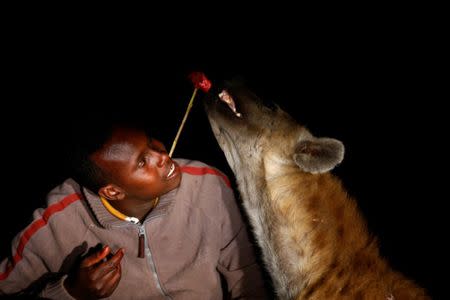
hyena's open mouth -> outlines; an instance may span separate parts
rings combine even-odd
[[[241,113],[237,112],[235,102],[233,98],[230,94],[226,89],[223,89],[219,94],[219,99],[227,104],[228,106],[233,112],[237,117],[242,117]]]

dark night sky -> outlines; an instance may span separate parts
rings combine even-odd
[[[184,52],[182,43],[168,51],[145,48],[134,52],[132,45],[124,55],[106,48],[96,49],[66,41],[57,46],[36,38],[32,33],[18,46],[11,46],[7,64],[1,123],[4,173],[2,235],[2,255],[8,250],[7,242],[30,218],[34,207],[41,204],[47,191],[65,178],[61,152],[68,140],[63,133],[87,111],[98,113],[100,122],[111,111],[119,111],[149,120],[156,127],[155,133],[169,148],[193,90],[186,76],[192,70],[203,70],[214,82],[241,74],[260,96],[276,102],[318,136],[329,136],[342,140],[346,147],[346,158],[334,172],[341,177],[350,194],[356,198],[368,221],[370,229],[379,237],[382,252],[397,269],[413,278],[437,295],[439,287],[436,272],[442,264],[444,219],[441,215],[446,197],[443,179],[445,170],[443,151],[444,125],[442,97],[435,91],[442,81],[434,73],[432,52],[415,39],[390,32],[385,36],[374,32],[364,35],[355,32],[345,36],[339,35],[314,43],[273,41],[263,35],[247,44],[231,42],[217,50],[222,41],[206,45],[197,41],[198,54],[190,56]],[[200,103],[196,102],[181,137],[174,156],[202,160],[223,170],[231,177],[224,158],[213,137]]]

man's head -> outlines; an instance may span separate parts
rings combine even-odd
[[[118,200],[131,199],[141,201],[149,201],[178,187],[181,179],[181,174],[178,165],[170,159],[163,144],[149,135],[143,125],[132,122],[122,120],[113,122],[99,122],[89,125],[87,130],[80,130],[85,133],[77,138],[77,144],[73,150],[76,155],[74,161],[75,180],[101,196],[109,200]]]

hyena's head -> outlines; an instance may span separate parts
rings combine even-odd
[[[314,173],[321,173],[329,171],[342,161],[344,154],[344,145],[336,139],[314,137],[307,129],[276,105],[268,105],[241,83],[236,81],[227,82],[219,89],[211,92],[205,100],[206,111],[214,134],[231,168],[236,175],[243,172],[251,172],[255,174],[264,174],[264,169],[274,165],[280,166],[284,165],[294,166],[305,172]]]

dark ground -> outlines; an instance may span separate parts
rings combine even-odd
[[[153,53],[150,57],[140,52],[133,56],[120,57],[119,53],[96,51],[67,43],[57,48],[47,46],[46,41],[31,39],[20,47],[11,46],[4,79],[2,118],[1,122],[3,167],[3,203],[1,223],[1,256],[7,254],[9,241],[30,219],[34,208],[41,204],[47,192],[66,177],[62,151],[68,143],[67,128],[82,119],[86,111],[99,113],[99,123],[111,111],[119,111],[149,120],[156,128],[155,133],[169,148],[183,115],[193,88],[186,75],[193,70],[204,71],[213,82],[243,74],[249,84],[260,96],[274,101],[308,127],[316,136],[329,136],[342,140],[346,146],[346,158],[334,172],[341,177],[350,194],[356,197],[372,231],[379,237],[382,252],[395,268],[409,276],[428,289],[437,300],[444,288],[437,273],[446,261],[444,226],[448,220],[443,215],[447,187],[444,183],[445,174],[444,117],[443,101],[448,99],[435,92],[444,83],[435,73],[432,51],[421,52],[415,39],[399,38],[394,33],[383,38],[375,34],[365,38],[344,37],[316,46],[294,48],[278,41],[273,50],[260,51],[270,42],[264,38],[254,42],[250,47],[234,44],[225,53],[204,49],[201,42],[195,43],[199,50],[211,54],[192,57],[175,52],[162,56]],[[201,106],[197,100],[182,134],[174,156],[202,160],[221,169],[232,177],[221,152],[214,139]]]

